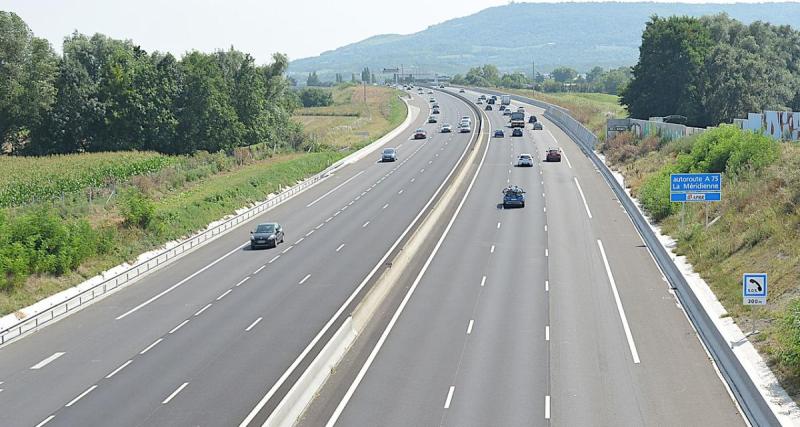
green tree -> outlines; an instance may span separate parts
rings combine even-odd
[[[333,100],[332,93],[328,90],[317,88],[306,88],[300,92],[300,98],[304,107],[321,107],[333,105]]]
[[[586,81],[590,83],[592,83],[599,80],[605,73],[603,68],[598,66],[594,66],[587,74],[586,77]]]
[[[316,71],[312,71],[308,76],[306,83],[307,86],[322,86],[322,84],[320,80],[317,75]]]
[[[554,69],[551,73],[552,78],[556,81],[560,83],[570,82],[574,80],[578,75],[577,71],[571,68],[567,67],[559,67]]]
[[[500,86],[508,88],[513,88],[518,89],[526,87],[530,83],[528,78],[525,74],[518,72],[510,74],[504,74],[501,79],[499,83]]]
[[[371,74],[369,69],[370,68],[366,67],[362,70],[361,75],[361,81],[366,83],[370,82],[370,78]]]

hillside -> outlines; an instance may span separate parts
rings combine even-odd
[[[315,70],[322,79],[332,80],[335,72],[348,76],[352,72],[358,73],[366,66],[373,70],[402,65],[445,74],[463,73],[470,67],[492,62],[503,71],[531,71],[531,59],[535,59],[537,71],[549,71],[560,65],[572,67],[584,72],[597,65],[607,68],[635,64],[645,23],[651,15],[686,15],[697,16],[724,12],[746,24],[759,20],[781,25],[800,23],[800,3],[732,4],[628,3],[513,3],[508,5],[490,8],[469,16],[449,20],[409,35],[378,35],[313,57],[291,61],[289,73],[302,75]]]

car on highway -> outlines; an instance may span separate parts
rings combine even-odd
[[[530,117],[529,115],[528,123],[534,123],[538,121],[537,117],[535,115],[531,115]]]
[[[512,132],[512,137],[522,137],[523,135],[522,129],[520,128],[514,128]]]
[[[507,187],[502,191],[503,195],[503,208],[518,207],[525,208],[525,191],[521,188],[515,185],[512,185]]]
[[[542,130],[543,128],[541,122],[538,122],[538,121],[533,124],[533,130]]]
[[[435,103],[436,101],[437,100],[433,97],[430,97],[429,102],[431,103]]]
[[[388,147],[383,150],[381,158],[382,163],[383,162],[393,162],[397,160],[397,153],[395,148]]]
[[[486,95],[482,94],[481,94],[478,99],[481,100],[485,100],[487,99]]]
[[[440,107],[438,103],[434,103],[432,106],[432,108],[436,109],[440,108]]]
[[[533,165],[533,158],[531,154],[525,153],[523,153],[518,156],[516,166],[521,167],[532,167]]]
[[[432,110],[432,114],[440,114],[440,110],[437,108],[433,108]]]
[[[488,104],[487,104],[485,108],[486,111],[492,111],[493,109],[492,105]]]
[[[504,131],[501,129],[497,129],[496,131],[495,129],[493,136],[496,138],[503,138],[504,136]]]
[[[448,133],[452,132],[452,127],[450,124],[446,123],[441,126],[441,132],[444,133]]]
[[[506,110],[506,106],[505,105],[500,105],[499,110],[500,111],[502,111]]]
[[[490,98],[491,99],[496,101],[497,100],[497,96],[495,95],[491,95]]]
[[[420,128],[416,130],[414,134],[413,139],[426,139],[427,137],[427,132],[423,129]]]
[[[507,108],[504,110],[503,111],[503,115],[506,116],[510,116],[512,113],[511,109]]]
[[[560,149],[556,148],[550,148],[547,152],[545,157],[545,161],[548,162],[561,162],[561,153]]]
[[[463,126],[461,126],[459,130],[460,133],[467,133],[471,132],[471,129],[469,124]]]
[[[521,106],[517,108],[517,112],[520,112],[524,113],[525,111],[524,107]]]
[[[262,223],[257,225],[255,229],[251,231],[250,240],[250,248],[255,249],[262,247],[268,248],[271,247],[277,247],[278,244],[284,242],[284,233],[280,224],[276,223]]]
[[[483,101],[479,99],[476,101],[476,104],[480,105],[483,104]]]
[[[487,100],[487,104],[495,104],[496,100],[492,98],[491,98]]]
[[[438,121],[436,117],[432,115],[428,118],[427,122],[430,123],[437,123]]]
[[[428,90],[427,94],[428,93],[429,94],[433,94],[433,91],[432,90]]]
[[[459,92],[460,93],[465,93],[465,90],[464,89],[460,89]]]

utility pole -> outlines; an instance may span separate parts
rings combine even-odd
[[[531,78],[532,84],[532,91],[535,96],[535,79],[536,81],[535,72],[535,61],[536,60],[532,59],[532,80]]]

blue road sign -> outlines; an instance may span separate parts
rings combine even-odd
[[[670,198],[671,202],[691,202],[720,201],[722,189],[722,178],[720,173],[682,173],[682,174],[670,174]]]
[[[766,303],[768,289],[767,282],[768,277],[766,273],[745,273],[743,276],[743,305],[765,305]]]

